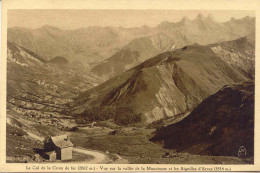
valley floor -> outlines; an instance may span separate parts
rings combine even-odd
[[[83,162],[86,163],[105,163],[154,164],[248,164],[252,163],[252,159],[242,160],[236,157],[218,156],[208,156],[194,155],[187,153],[181,153],[171,150],[164,149],[160,146],[149,141],[149,139],[155,129],[131,127],[117,127],[116,129],[107,127],[95,126],[93,127],[82,125],[74,131],[65,131],[59,130],[53,127],[49,127],[42,124],[36,124],[32,121],[27,121],[27,128],[30,127],[32,128],[23,130],[20,128],[16,127],[11,123],[7,125],[7,162],[49,162],[37,155],[37,149],[43,148],[43,136],[52,135],[67,134],[72,142],[76,146],[73,150],[73,160],[68,162],[75,163]],[[44,134],[39,134],[44,131]]]

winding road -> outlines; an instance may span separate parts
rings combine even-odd
[[[84,163],[91,164],[100,164],[109,163],[110,160],[107,155],[101,152],[97,151],[91,150],[80,148],[75,148],[74,146],[73,151],[89,155],[93,157],[93,159],[88,161],[84,161]],[[44,142],[44,138],[37,135],[33,133],[26,131],[29,136],[33,138],[42,142],[43,140]],[[119,160],[123,160],[123,159],[119,157]]]
[[[109,162],[109,158],[107,157],[108,156],[100,152],[96,151],[90,150],[79,148],[73,148],[73,151],[85,154],[90,155],[94,157],[94,159],[88,161],[84,161],[84,163],[90,164],[94,164],[105,163]]]
[[[81,148],[77,148],[75,147],[74,146],[73,151],[80,153],[81,153],[92,156],[93,158],[93,159],[88,161],[84,161],[84,163],[91,164],[100,164],[111,163],[111,161],[108,156],[104,153],[98,151]],[[38,140],[42,142],[44,141],[44,138],[37,135],[28,131],[24,130],[25,131],[26,131],[28,135],[32,138],[36,140]],[[120,163],[127,163],[128,161],[124,159],[117,155],[116,155],[118,159],[115,161],[113,162]]]

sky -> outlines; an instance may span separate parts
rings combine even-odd
[[[28,9],[26,10],[8,10],[8,27],[24,27],[28,28],[33,29],[41,27],[45,25],[49,25],[63,29],[71,30],[72,29],[85,28],[91,26],[106,26],[137,27],[141,26],[146,25],[153,27],[164,21],[174,22],[178,22],[185,16],[190,19],[194,19],[200,12],[204,16],[210,14],[214,17],[216,21],[220,22],[224,22],[230,20],[231,16],[237,19],[247,16],[255,17],[255,11],[233,10],[226,10],[210,11],[206,11],[178,10],[80,10],[82,9],[64,10],[57,9],[55,10],[32,10]]]

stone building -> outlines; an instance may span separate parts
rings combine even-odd
[[[56,153],[56,159],[59,160],[68,160],[72,159],[72,151],[73,145],[71,141],[69,139],[67,135],[62,135],[60,136],[56,136],[45,139],[44,144],[44,148],[46,153],[50,154],[50,155],[49,159],[54,160],[55,155]]]

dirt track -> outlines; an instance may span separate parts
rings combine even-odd
[[[89,161],[83,162],[89,164],[94,164],[107,163],[109,160],[109,158],[104,154],[100,152],[96,151],[90,150],[79,148],[73,148],[73,151],[77,152],[82,153],[93,156],[95,158]]]
[[[92,150],[89,150],[81,148],[75,148],[74,146],[73,151],[85,154],[90,155],[94,157],[94,159],[88,161],[84,161],[84,163],[90,164],[107,163],[109,162],[109,158],[104,154],[100,152]],[[27,131],[28,135],[33,138],[37,140],[43,141],[45,139],[41,137]]]

